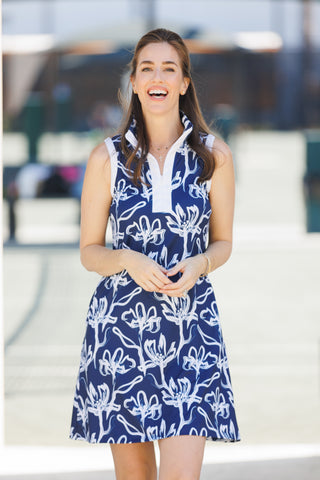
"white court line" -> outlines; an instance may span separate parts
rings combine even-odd
[[[110,447],[98,445],[76,447],[41,447],[19,446],[6,446],[0,450],[0,475],[10,475],[69,472],[113,470],[113,462]],[[230,463],[300,458],[320,456],[320,444],[285,444],[263,445],[219,444],[208,441],[205,448],[204,464]],[[157,450],[157,461],[159,461],[159,455]]]

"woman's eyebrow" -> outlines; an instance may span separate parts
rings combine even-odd
[[[154,62],[150,60],[142,60],[140,63],[140,65],[145,64],[154,64]],[[177,66],[176,62],[169,60],[165,61],[163,61],[162,64],[172,64]]]

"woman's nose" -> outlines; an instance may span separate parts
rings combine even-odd
[[[162,80],[163,76],[162,72],[160,68],[155,68],[154,71],[154,79]]]

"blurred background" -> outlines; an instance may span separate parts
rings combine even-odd
[[[23,0],[2,0],[3,106],[3,197],[5,381],[5,445],[84,447],[67,439],[87,306],[100,277],[81,268],[78,251],[80,199],[83,176],[88,157],[94,145],[116,132],[123,115],[118,100],[118,89],[127,94],[128,77],[127,66],[137,41],[147,31],[155,27],[163,27],[178,31],[190,49],[194,78],[204,116],[214,131],[228,142],[234,154],[237,193],[233,255],[227,264],[211,275],[220,308],[221,321],[227,347],[243,446],[319,445],[320,356],[319,297],[320,241],[320,1],[310,0]]]

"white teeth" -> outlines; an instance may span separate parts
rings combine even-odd
[[[150,90],[149,93],[151,95],[166,95],[167,93],[167,92],[163,90],[153,89],[154,90]]]

